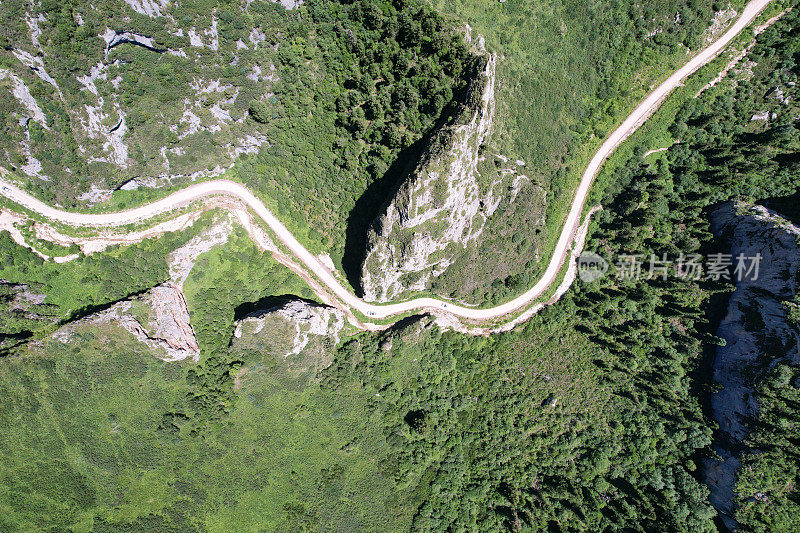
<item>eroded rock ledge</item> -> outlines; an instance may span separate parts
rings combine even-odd
[[[155,356],[167,361],[176,361],[188,358],[198,362],[200,355],[200,348],[190,321],[190,315],[182,289],[199,256],[227,242],[233,230],[230,218],[222,218],[167,256],[167,261],[171,280],[155,287],[140,296],[115,303],[105,310],[64,326],[52,336],[63,343],[71,343],[75,333],[83,328],[92,328],[103,325],[119,326],[131,333],[137,340],[147,345]]]
[[[52,337],[64,343],[70,343],[76,330],[86,326],[93,327],[106,324],[119,326],[131,333],[135,338],[149,347],[154,355],[166,361],[176,361],[188,358],[199,361],[200,351],[190,320],[188,309],[182,292],[176,284],[170,281],[155,287],[141,296],[119,302],[101,312],[65,326],[54,333]]]
[[[280,350],[283,357],[299,354],[307,350],[322,351],[326,344],[336,346],[346,322],[344,312],[334,308],[311,304],[301,300],[292,300],[278,306],[257,311],[237,322],[232,343],[235,348],[256,345],[261,348]]]

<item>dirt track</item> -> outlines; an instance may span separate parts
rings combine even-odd
[[[734,23],[720,38],[697,54],[648,95],[600,147],[590,162],[582,177],[560,235],[546,271],[536,284],[524,293],[510,301],[492,308],[468,308],[433,298],[418,298],[403,302],[377,305],[366,302],[354,295],[321,260],[309,252],[263,203],[244,186],[227,180],[214,180],[190,186],[153,203],[129,210],[105,214],[86,214],[63,211],[50,206],[33,197],[5,180],[0,179],[0,193],[15,202],[49,219],[75,226],[106,227],[141,222],[212,195],[232,196],[244,203],[265,222],[299,263],[310,272],[326,287],[328,296],[333,296],[350,312],[356,310],[368,317],[382,319],[414,311],[433,311],[438,315],[447,315],[480,322],[516,314],[545,292],[555,280],[572,247],[590,187],[602,164],[609,155],[655,111],[667,95],[692,73],[713,59],[768,5],[771,0],[751,0]],[[373,329],[379,326],[358,323],[362,327]]]

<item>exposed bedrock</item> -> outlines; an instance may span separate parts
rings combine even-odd
[[[136,339],[147,345],[155,356],[168,361],[175,361],[189,358],[199,361],[200,351],[190,320],[189,313],[182,291],[174,282],[168,282],[155,287],[138,297],[116,303],[105,310],[64,326],[53,334],[53,338],[67,344],[72,343],[78,333],[84,329],[93,329],[101,325],[119,326],[131,333]]]
[[[326,367],[330,364],[334,352],[331,348],[338,344],[346,323],[345,314],[340,310],[307,302],[302,300],[289,300],[278,305],[256,311],[237,321],[231,345],[233,351],[249,351],[260,354],[270,354],[288,359],[288,364],[303,367],[314,367],[318,370]]]
[[[478,169],[484,147],[492,131],[495,112],[496,55],[484,55],[484,67],[467,91],[467,104],[461,119],[442,128],[434,137],[430,147],[408,179],[402,183],[382,214],[373,223],[367,235],[367,250],[362,269],[362,287],[365,300],[382,302],[394,299],[403,293],[428,289],[432,279],[444,272],[469,243],[480,236],[487,220],[496,210],[500,200],[493,192],[499,181],[487,183],[488,179],[482,179]]]
[[[713,447],[722,460],[705,462],[705,477],[711,491],[710,501],[719,512],[728,527],[734,529],[737,525],[733,518],[734,489],[743,443],[748,432],[747,421],[758,414],[758,405],[753,393],[753,371],[765,366],[770,367],[780,362],[800,363],[800,333],[789,319],[786,302],[794,299],[797,292],[800,267],[800,229],[765,207],[727,203],[711,214],[714,233],[728,241],[735,266],[737,256],[750,257],[761,256],[757,278],[746,276],[737,282],[716,335],[727,341],[725,345],[718,347],[713,365],[713,378],[724,387],[711,398],[712,413],[719,424]]]

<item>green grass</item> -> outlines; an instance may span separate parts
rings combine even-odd
[[[127,246],[113,246],[104,251],[87,256],[82,255],[74,261],[60,264],[50,261],[43,261],[29,250],[14,243],[5,232],[0,233],[0,249],[4,259],[0,263],[0,276],[10,281],[20,283],[33,282],[43,284],[47,297],[46,303],[57,305],[64,319],[85,311],[121,299],[168,280],[166,256],[169,252],[181,246],[200,231],[211,219],[211,215],[205,215],[187,231],[168,233],[157,239],[147,239],[139,243]]]
[[[54,341],[45,342],[41,350],[34,349],[30,358],[4,359],[0,373],[0,393],[5,407],[0,414],[3,435],[0,440],[3,456],[0,497],[3,509],[2,527],[19,530],[66,529],[72,526],[79,531],[89,531],[94,517],[115,517],[123,522],[135,517],[156,514],[179,499],[176,495],[163,492],[173,481],[169,464],[163,464],[165,439],[156,431],[162,412],[183,395],[186,388],[181,364],[166,364],[146,353],[146,348],[127,334],[109,334],[109,329],[83,329],[78,342],[70,346]]]
[[[425,350],[411,339],[396,338],[391,352],[370,354],[369,366],[353,373],[335,367],[323,374],[330,380],[320,382],[315,373],[290,370],[279,353],[239,353],[244,359],[237,383],[235,408],[225,420],[208,428],[202,436],[193,436],[180,429],[164,429],[162,414],[172,412],[188,391],[183,375],[190,363],[165,363],[147,354],[128,334],[106,327],[78,330],[78,338],[69,345],[49,340],[26,357],[6,360],[0,364],[0,390],[6,407],[0,414],[0,447],[6,459],[0,467],[3,526],[18,529],[67,528],[104,530],[129,525],[135,529],[231,531],[255,529],[279,531],[289,528],[389,531],[408,528],[421,493],[424,468],[396,480],[397,451],[387,441],[386,425],[404,423],[394,404],[401,397],[412,398],[421,382],[430,388],[437,357],[425,362]],[[557,376],[536,392],[537,401],[556,393],[561,403],[549,421],[539,420],[542,431],[555,431],[552,424],[567,413],[585,411],[603,397],[592,393],[594,379],[589,358],[565,354],[564,358],[535,363],[519,363],[519,369]],[[377,364],[383,369],[374,378],[368,368]],[[433,466],[440,458],[430,456],[425,463]]]
[[[172,411],[189,390],[184,379],[186,364],[165,363],[152,357],[129,335],[109,327],[83,331],[72,346],[49,340],[29,358],[2,361],[0,389],[6,407],[0,414],[0,445],[5,459],[0,467],[2,526],[14,529],[73,528],[86,531],[131,526],[138,530],[149,525],[160,531],[200,529],[210,531],[252,530],[259,523],[261,530],[278,531],[320,521],[346,529],[392,530],[397,520],[410,513],[396,506],[376,458],[386,455],[387,447],[371,408],[374,395],[354,382],[337,390],[321,390],[311,376],[288,376],[281,355],[266,353],[245,361],[245,373],[236,392],[236,408],[225,421],[197,437],[163,427],[162,415]]]
[[[334,530],[353,531],[532,529],[702,531],[714,528],[707,490],[696,480],[696,458],[707,451],[712,432],[696,393],[708,384],[696,375],[707,339],[702,306],[709,289],[689,281],[582,284],[514,332],[482,339],[442,332],[421,319],[385,333],[356,335],[331,353],[333,365],[317,374],[318,359],[288,361],[268,342],[287,333],[265,329],[262,349],[228,350],[232,308],[242,302],[301,289],[294,277],[256,250],[238,228],[229,244],[202,255],[186,285],[187,299],[205,350],[235,362],[236,378],[227,380],[232,396],[227,414],[199,425],[187,417],[197,385],[194,363],[166,363],[150,356],[126,333],[113,327],[80,327],[70,344],[48,339],[29,344],[24,355],[0,359],[0,528],[9,530],[142,531]],[[634,188],[615,195],[613,176],[606,176],[597,194],[616,196],[594,241],[615,251],[671,249],[694,221],[693,237],[709,236],[696,191],[711,193],[691,171],[657,174],[639,165]],[[769,376],[761,393],[773,395],[760,421],[759,449],[770,450],[779,435],[792,435],[796,425],[786,414],[797,403],[796,372],[784,366]],[[765,487],[778,494],[797,476],[784,455],[771,453],[747,459],[755,474],[741,478],[740,491],[745,498]],[[793,524],[792,503],[787,496],[778,510],[747,500],[740,516],[756,525]],[[663,138],[659,117],[630,144]],[[673,209],[664,217],[638,200],[643,190],[654,206],[666,198]],[[692,128],[701,129],[716,100],[709,97]],[[720,131],[747,134],[730,115]],[[693,131],[690,148],[703,154],[700,131]],[[796,134],[779,154],[795,150]],[[762,175],[746,175],[757,189]],[[745,106],[740,118],[747,124],[751,110]],[[760,98],[762,86],[756,84],[751,97]]]
[[[694,11],[685,11],[680,1],[657,6],[643,23],[638,12],[621,2],[587,6],[567,2],[534,6],[533,10],[514,0],[500,4],[463,0],[453,3],[435,3],[456,27],[464,19],[487,38],[489,50],[500,52],[497,125],[489,150],[527,161],[524,171],[547,190],[546,226],[532,229],[533,215],[544,209],[537,197],[523,194],[518,202],[490,223],[482,242],[471,247],[457,264],[441,277],[435,292],[473,303],[500,302],[520,291],[541,273],[557,238],[582,168],[606,134],[663,73],[685,61],[686,53],[677,43],[699,43],[699,34],[712,15],[708,3],[697,4]],[[348,207],[365,184],[352,182],[356,174],[345,172],[329,177],[330,187],[320,185],[320,167],[327,164],[311,155],[329,152],[321,146],[331,136],[319,129],[318,118],[302,116],[288,132],[280,120],[269,126],[280,146],[257,158],[246,158],[225,176],[256,187],[256,192],[313,253],[331,252],[335,263],[341,262],[340,233]],[[150,190],[114,193],[110,203],[91,210],[116,210],[164,196],[170,189]],[[509,227],[521,227],[521,242],[509,245]],[[653,28],[666,30],[656,38],[641,37]],[[306,43],[299,47],[319,61],[314,47]],[[497,261],[476,260],[490,251]],[[682,10],[682,24],[672,22],[676,11]],[[280,161],[292,160],[292,170],[281,168]],[[308,73],[299,73],[297,83],[304,84]],[[347,199],[335,188],[344,183]],[[328,227],[336,220],[337,231]]]
[[[254,244],[241,226],[236,226],[227,244],[216,247],[199,257],[184,285],[184,291],[191,320],[202,351],[208,353],[226,348],[233,330],[234,312],[238,306],[258,301],[263,298],[275,295],[292,295],[310,299],[316,298],[304,281],[274,259],[269,252],[261,252]]]
[[[533,227],[528,216],[544,209],[538,197],[522,193],[507,215],[489,221],[483,241],[493,244],[480,250],[466,266],[461,264],[442,275],[440,292],[475,302],[508,300],[543,272],[560,232],[582,172],[599,145],[654,84],[687,60],[685,42],[697,51],[701,33],[713,18],[712,2],[695,3],[690,16],[682,2],[665,2],[646,5],[648,20],[640,19],[639,7],[619,2],[560,2],[533,5],[514,0],[502,3],[459,0],[433,3],[457,25],[468,22],[475,33],[485,35],[488,50],[499,52],[496,129],[487,151],[527,162],[521,171],[547,190],[545,227]],[[502,235],[511,226],[523,229],[523,242],[510,246]],[[484,280],[484,285],[463,291],[463,278]],[[498,265],[478,259],[488,253],[498,258]],[[658,27],[665,30],[654,39],[643,36]],[[674,24],[675,13],[681,11],[683,23]],[[536,250],[541,258],[537,263],[533,257]]]

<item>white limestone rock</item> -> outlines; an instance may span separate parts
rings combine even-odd
[[[468,243],[481,235],[486,221],[496,210],[501,199],[494,194],[495,182],[487,188],[479,182],[478,164],[481,159],[480,150],[491,134],[495,109],[495,77],[496,55],[486,57],[485,67],[470,89],[471,115],[466,123],[445,128],[434,143],[433,153],[427,155],[408,180],[403,183],[384,213],[373,224],[368,236],[367,254],[362,269],[362,287],[366,301],[386,302],[407,291],[418,291],[428,288],[431,280],[446,270]]]
[[[286,352],[279,354],[285,357],[299,354],[308,348],[312,342],[318,345],[328,342],[335,346],[339,341],[341,333],[345,325],[346,321],[344,313],[336,308],[310,304],[301,300],[293,300],[274,308],[258,311],[237,322],[234,334],[234,344],[250,344],[255,338],[262,337],[276,338],[275,329],[288,326],[292,334],[288,344],[280,347]]]

